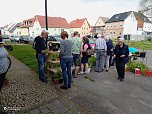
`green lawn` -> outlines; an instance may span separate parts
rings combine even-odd
[[[35,53],[35,51],[32,47],[31,45],[12,45],[14,49],[12,52],[9,52],[19,60],[25,64],[30,68],[35,71],[37,71],[38,70],[37,61]]]
[[[126,40],[126,44],[130,47],[132,47],[144,50],[152,50],[152,41],[135,41],[137,42],[133,41],[131,41],[127,42]],[[114,46],[115,45],[118,43],[116,41],[112,41],[114,42]]]
[[[139,49],[148,50],[152,50],[152,41],[139,41],[137,42],[131,42],[127,43],[130,47],[134,47]]]

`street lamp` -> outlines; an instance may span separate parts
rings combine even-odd
[[[46,30],[48,30],[48,24],[47,11],[47,0],[45,0],[45,18],[46,26]]]

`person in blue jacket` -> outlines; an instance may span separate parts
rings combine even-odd
[[[118,75],[118,80],[123,81],[124,80],[125,72],[125,65],[128,61],[129,50],[128,46],[123,42],[125,41],[124,38],[120,38],[119,36],[118,40],[118,44],[116,45],[114,53],[116,55],[114,55],[116,63],[116,67]]]

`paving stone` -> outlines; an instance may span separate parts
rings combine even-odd
[[[51,113],[50,112],[48,108],[45,108],[40,110],[42,113],[43,114]]]
[[[74,114],[70,111],[66,112],[63,114]]]
[[[40,110],[39,109],[35,109],[29,112],[32,114],[39,114],[40,112]]]
[[[48,104],[45,106],[52,110],[53,109],[57,107],[55,106],[52,102]]]

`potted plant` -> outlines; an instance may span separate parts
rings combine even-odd
[[[53,83],[56,85],[62,83],[63,83],[63,79],[61,70],[58,70],[54,75],[52,78]]]

